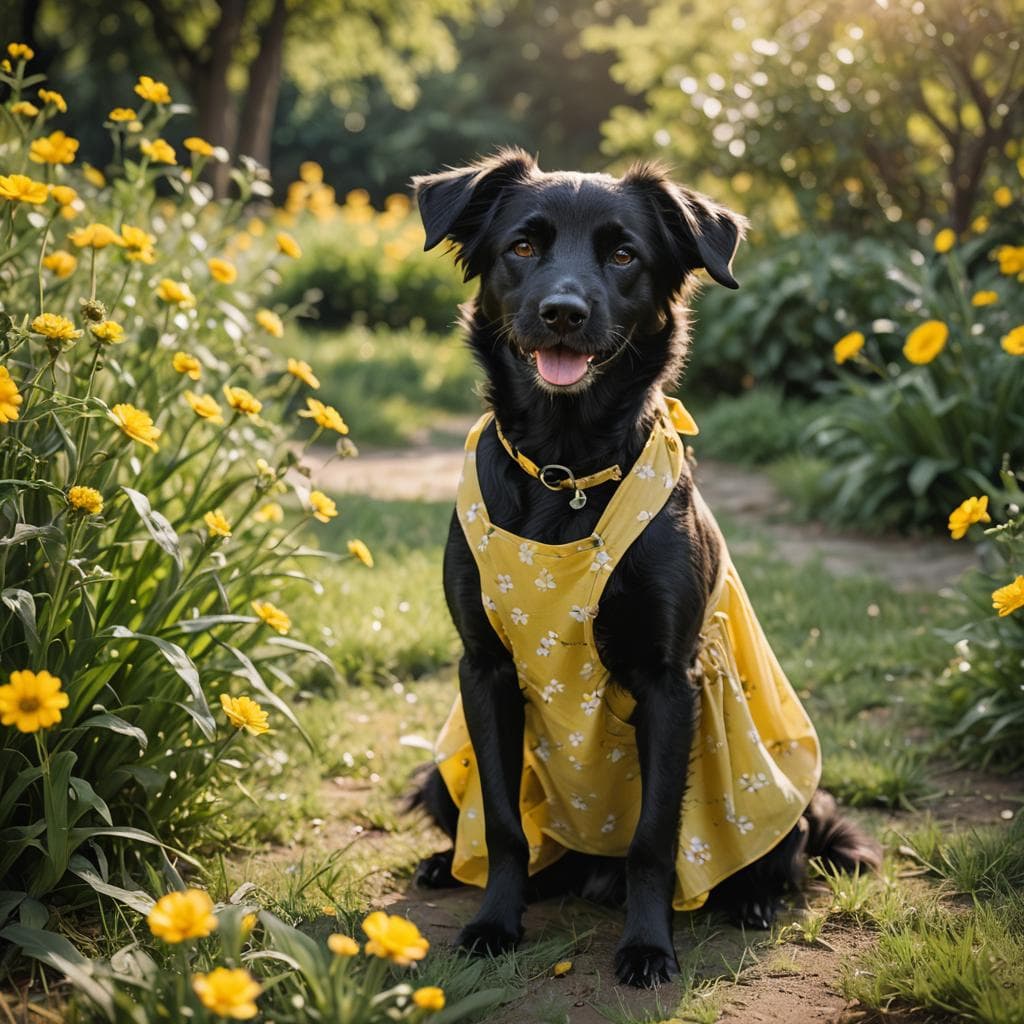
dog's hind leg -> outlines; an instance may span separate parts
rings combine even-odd
[[[408,803],[409,809],[422,808],[439,828],[454,840],[458,819],[458,810],[437,767],[430,767],[428,773]],[[431,855],[421,860],[414,876],[415,885],[433,889],[458,887],[462,884],[452,875],[453,849]]]

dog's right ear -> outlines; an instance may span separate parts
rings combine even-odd
[[[426,235],[424,250],[430,250],[448,238],[457,250],[457,262],[463,267],[466,281],[481,273],[480,244],[500,205],[502,191],[512,185],[529,179],[538,168],[532,156],[519,148],[508,148],[474,164],[431,175],[413,177],[412,181]]]

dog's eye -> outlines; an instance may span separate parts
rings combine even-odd
[[[534,248],[530,242],[524,239],[516,242],[512,248],[512,252],[516,255],[523,258],[528,258],[534,256],[535,252]]]
[[[619,247],[612,255],[611,259],[616,265],[623,266],[630,264],[635,258],[634,254],[628,249]]]

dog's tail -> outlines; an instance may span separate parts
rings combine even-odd
[[[838,870],[850,873],[876,871],[881,867],[883,852],[880,844],[851,821],[841,815],[834,797],[826,791],[818,789],[804,813],[808,828],[806,851],[807,857],[817,857]]]

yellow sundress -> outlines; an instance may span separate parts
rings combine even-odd
[[[589,538],[552,546],[511,534],[489,521],[474,466],[477,443],[493,414],[485,414],[469,432],[456,512],[480,571],[482,601],[490,621],[514,659],[526,704],[520,808],[532,875],[556,860],[568,849],[604,856],[625,857],[639,817],[641,782],[634,728],[628,723],[636,701],[613,681],[598,657],[593,630],[602,591],[619,560],[666,502],[679,478],[686,452],[676,429],[696,434],[696,425],[678,402],[666,398],[644,450],[620,484]],[[716,884],[766,853],[791,830],[810,800],[820,777],[820,750],[815,730],[767,642],[727,551],[723,547],[720,570],[701,631],[703,677],[680,826],[674,907],[683,911],[700,907]],[[459,812],[452,871],[457,880],[482,887],[487,881],[487,860],[480,779],[459,696],[436,743],[436,762]]]

